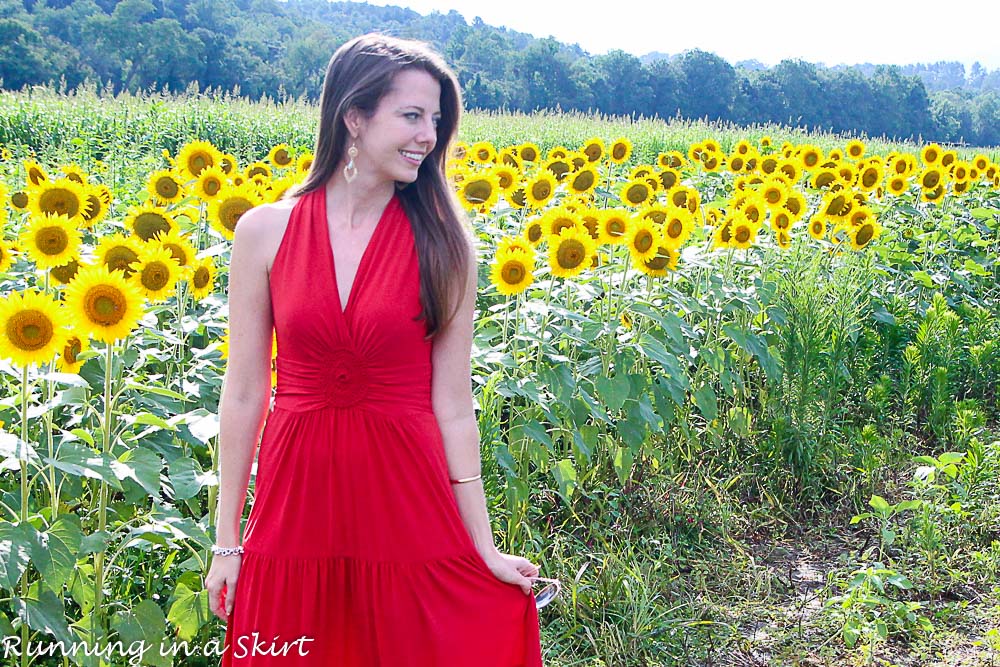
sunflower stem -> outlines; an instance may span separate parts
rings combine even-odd
[[[115,342],[106,342],[106,349],[105,387],[102,449],[104,454],[108,454],[111,450],[112,424],[112,373]],[[95,554],[95,601],[92,619],[92,641],[96,644],[99,638],[98,629],[102,636],[104,631],[102,604],[103,600],[103,593],[105,541]],[[101,478],[99,485],[98,531],[104,533],[107,523],[107,499],[108,494],[107,483]]]
[[[20,467],[21,497],[19,520],[20,525],[27,524],[27,515],[29,492],[27,462],[25,458],[27,452],[22,449],[19,456]],[[21,447],[26,449],[28,440],[27,414],[29,389],[28,368],[26,363],[22,369],[21,424]],[[29,592],[29,568],[25,567],[21,577],[21,591],[22,601],[26,602]],[[26,619],[22,619],[21,632],[21,645],[27,647],[29,638],[29,630]],[[21,666],[25,667],[29,664],[28,651],[24,650],[21,653]]]

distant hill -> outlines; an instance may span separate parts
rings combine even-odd
[[[233,91],[248,97],[318,97],[326,64],[336,47],[354,35],[374,31],[429,41],[454,65],[469,108],[523,110],[555,108],[631,116],[707,118],[744,124],[770,122],[823,130],[992,145],[1000,145],[1000,72],[973,67],[968,74],[959,62],[899,67],[876,65],[825,67],[791,59],[770,68],[751,60],[733,65],[714,54],[696,49],[675,54],[652,53],[639,58],[618,50],[593,56],[579,47],[465,19],[457,12],[422,14],[404,8],[319,0],[32,0],[0,0],[0,78],[4,87],[16,89],[38,83],[56,83],[71,88],[90,80],[114,91],[207,89]]]

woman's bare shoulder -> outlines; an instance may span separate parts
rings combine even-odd
[[[266,270],[269,274],[290,218],[292,210],[298,200],[297,196],[279,200],[275,202],[258,205],[242,215],[237,225],[237,235],[242,239],[246,238],[248,247],[253,248],[258,255],[264,262]]]

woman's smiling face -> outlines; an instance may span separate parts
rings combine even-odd
[[[420,164],[435,147],[437,140],[437,125],[441,115],[440,108],[441,86],[431,74],[421,69],[405,69],[395,75],[389,91],[382,97],[370,119],[353,109],[347,113],[348,129],[356,128],[358,156],[354,159],[359,175],[369,182],[393,181],[408,183],[416,180]]]

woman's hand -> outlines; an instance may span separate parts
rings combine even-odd
[[[532,581],[527,577],[534,577],[538,575],[539,571],[538,567],[525,558],[494,551],[483,555],[484,560],[493,574],[501,581],[520,586],[525,594],[529,596],[532,586]]]
[[[242,559],[240,553],[226,556],[214,556],[208,573],[206,577],[206,587],[209,597],[210,611],[224,621],[228,621],[234,606],[237,581]]]

